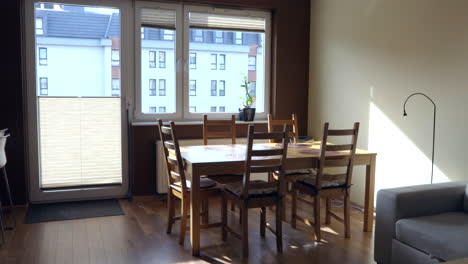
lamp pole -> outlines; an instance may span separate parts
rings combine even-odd
[[[406,104],[410,98],[416,95],[421,95],[428,99],[433,105],[433,128],[432,147],[432,158],[431,177],[431,185],[433,182],[434,162],[434,157],[435,137],[436,117],[436,105],[432,99],[430,97],[423,93],[414,93],[410,95],[406,98],[406,99],[403,106],[403,116],[407,116],[406,109]]]

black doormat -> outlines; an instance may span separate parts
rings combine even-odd
[[[98,217],[108,216],[125,215],[117,199],[108,199],[106,200],[78,201],[79,202],[67,202],[43,204],[33,204],[29,205],[25,219],[25,223],[28,224],[43,222],[67,220]]]

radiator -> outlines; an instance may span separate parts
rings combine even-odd
[[[155,145],[156,149],[156,171],[157,177],[156,186],[158,194],[163,194],[167,193],[167,189],[168,187],[166,166],[164,158],[164,152],[162,148],[161,140],[157,140]],[[179,140],[180,146],[186,146],[203,145],[203,139],[191,139],[189,140]],[[230,138],[226,139],[210,139],[208,144],[214,144],[218,145],[227,144],[231,144],[231,139]],[[267,173],[259,174],[252,175],[251,179],[260,179],[267,180]],[[246,144],[246,138],[237,138],[236,141],[237,144]],[[266,142],[268,141],[259,140],[258,142]]]

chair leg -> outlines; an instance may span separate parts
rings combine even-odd
[[[3,213],[1,201],[0,202],[0,227],[2,235],[2,244],[5,244],[6,240],[5,242],[5,228],[3,222]]]
[[[260,222],[260,233],[261,237],[265,237],[266,223],[266,207],[262,207],[261,209]]]
[[[202,202],[202,208],[203,212],[202,223],[204,224],[208,224],[209,222],[209,200],[207,199]]]
[[[283,212],[282,208],[283,204],[283,199],[279,199],[281,200],[278,200],[276,208],[276,236],[277,250],[279,253],[283,252],[282,237],[282,216]]]
[[[234,213],[235,209],[235,203],[233,202],[231,202],[231,211],[233,211]]]
[[[227,224],[227,209],[228,203],[227,205],[227,200],[223,195],[222,197],[221,208],[222,226],[222,240],[225,241],[227,240],[227,232],[226,228]]]
[[[350,199],[349,194],[346,194],[344,201],[344,216],[345,234],[345,238],[350,238]]]
[[[331,224],[331,217],[330,213],[331,207],[331,200],[330,198],[326,198],[326,218],[325,222],[327,225]]]
[[[172,230],[172,226],[174,222],[175,207],[174,204],[174,198],[171,192],[171,190],[169,190],[167,197],[168,219],[167,217],[167,231],[166,229],[167,234],[171,234]]]
[[[315,234],[315,238],[317,242],[320,242],[321,240],[320,218],[320,195],[316,194],[318,195],[314,196],[314,220]]]
[[[297,214],[297,190],[295,190],[294,187],[291,193],[291,197],[292,201],[291,204],[291,227],[295,229],[296,228]]]
[[[1,169],[3,169],[4,178],[6,186],[8,196],[10,204],[10,207],[14,206],[13,205],[11,192],[8,179],[6,168],[6,166],[5,166]]]
[[[186,230],[187,228],[187,217],[189,208],[189,200],[187,199],[182,199],[181,206],[181,219],[180,223],[181,227],[179,240],[179,244],[182,245],[184,244]]]
[[[242,222],[242,245],[243,249],[242,250],[242,256],[244,259],[248,257],[249,253],[248,225],[248,209],[246,204],[244,203],[241,208]]]

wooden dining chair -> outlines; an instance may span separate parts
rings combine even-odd
[[[249,125],[248,130],[248,138],[245,165],[245,172],[241,182],[227,184],[223,186],[222,213],[222,240],[226,241],[228,232],[234,234],[234,236],[242,240],[242,255],[244,259],[249,255],[248,236],[248,209],[255,208],[261,208],[260,227],[260,234],[264,238],[266,227],[276,235],[277,251],[282,253],[282,218],[281,209],[284,192],[283,169],[286,158],[288,144],[290,127],[285,125],[282,132],[262,133],[254,133],[254,125]],[[227,225],[227,200],[234,202],[241,209],[242,227],[242,233],[238,234]],[[253,149],[254,140],[260,139],[273,139],[282,141],[281,146],[276,148]],[[280,176],[278,180],[269,182],[258,180],[250,180],[251,173],[273,172],[276,171]],[[276,230],[273,230],[270,226],[266,224],[266,207],[276,206]]]
[[[268,132],[272,132],[276,131],[277,127],[280,127],[281,130],[284,125],[288,125],[292,126],[292,129],[290,133],[290,138],[292,138],[294,143],[298,143],[299,141],[298,127],[298,123],[297,118],[295,114],[292,114],[292,118],[289,120],[274,120],[271,114],[267,114],[268,126]],[[270,140],[270,143],[274,143],[275,140],[271,139],[273,140]]]
[[[170,127],[164,126],[162,121],[158,119],[160,139],[162,143],[163,147],[166,164],[168,181],[168,195],[167,199],[168,213],[168,218],[167,233],[170,234],[172,230],[173,223],[177,220],[181,220],[181,229],[179,238],[179,242],[182,246],[184,243],[186,230],[187,230],[188,213],[190,205],[190,190],[191,182],[186,179],[184,164],[181,154],[175,126],[174,122],[170,121]],[[201,215],[204,220],[200,227],[201,229],[221,226],[221,223],[208,223],[208,214],[209,208],[207,201],[212,198],[221,197],[221,192],[219,186],[212,180],[205,178],[200,178],[200,201],[202,205],[202,211]],[[176,198],[181,200],[181,216],[175,216],[175,207],[174,203]]]
[[[329,123],[325,123],[323,132],[323,136],[320,148],[320,157],[319,164],[316,175],[294,181],[292,188],[291,226],[296,229],[296,220],[298,219],[302,221],[307,225],[313,226],[315,230],[315,239],[321,242],[320,205],[321,198],[326,199],[326,224],[330,224],[332,217],[344,223],[346,239],[350,237],[350,192],[353,169],[354,160],[359,129],[359,123],[355,122],[353,129],[329,129]],[[297,215],[297,193],[307,194],[312,196],[314,201],[314,222]],[[344,203],[344,218],[340,217],[331,211],[331,198],[336,199],[343,199]],[[346,136],[351,137],[351,143],[347,144],[328,144],[329,136],[340,137]]]

